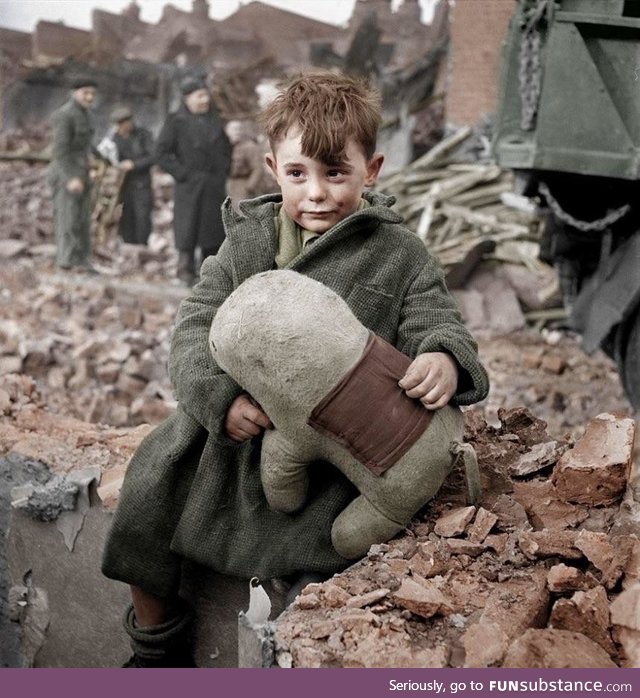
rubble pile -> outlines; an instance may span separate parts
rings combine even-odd
[[[324,583],[308,585],[292,606],[275,623],[276,658],[280,666],[309,667],[534,667],[539,668],[640,667],[640,627],[635,610],[640,598],[640,479],[632,467],[634,421],[602,413],[588,424],[583,438],[576,443],[549,438],[545,424],[523,408],[500,411],[500,427],[489,427],[479,411],[466,411],[466,439],[476,447],[483,479],[483,496],[477,507],[465,505],[463,474],[456,469],[436,498],[402,535],[386,544],[373,546],[365,559]]]
[[[0,285],[5,309],[0,320],[0,377],[9,374],[23,374],[35,380],[48,407],[58,414],[80,417],[90,422],[117,426],[157,423],[173,411],[175,405],[166,370],[171,326],[177,309],[178,299],[160,295],[152,295],[153,289],[112,282],[88,284],[86,279],[59,278],[40,274],[35,261],[23,258],[17,263],[0,267]],[[7,414],[6,400],[0,400],[0,414]]]
[[[43,159],[47,158],[51,140],[51,129],[49,124],[42,124],[28,128],[4,130],[0,135],[0,158],[9,157],[17,155],[40,155]]]
[[[380,181],[381,190],[396,197],[396,209],[444,266],[448,288],[453,290],[465,320],[472,330],[493,336],[524,328],[527,323],[564,318],[565,312],[561,307],[559,287],[555,271],[537,258],[544,223],[535,206],[527,199],[513,194],[513,174],[492,163],[462,162],[456,151],[474,134],[469,126],[445,139],[400,172]],[[496,308],[496,299],[500,299],[500,306]]]
[[[120,207],[114,206],[107,222],[105,208],[113,205],[108,196],[113,193],[113,168],[109,168],[104,180],[104,191],[100,188],[94,189],[94,251],[101,271],[108,276],[148,282],[171,283],[175,277],[177,254],[172,244],[173,226],[173,180],[168,174],[153,171],[154,206],[153,216],[153,231],[146,246],[129,245],[122,242],[117,233],[117,224]],[[0,211],[0,260],[32,259],[38,268],[53,273],[55,251],[53,227],[53,208],[50,190],[46,180],[46,164],[15,161],[0,163],[0,184],[6,193],[3,207]]]
[[[587,357],[580,348],[578,338],[555,330],[538,332],[528,329],[497,338],[479,338],[479,352],[490,376],[491,388],[489,396],[482,404],[487,422],[499,427],[498,409],[518,405],[525,405],[536,417],[546,420],[549,432],[555,437],[569,433],[573,439],[582,436],[585,425],[596,413],[610,411],[631,416],[633,412],[624,394],[614,362],[601,351]],[[500,305],[500,299],[496,299],[496,305]]]
[[[53,414],[45,405],[45,400],[39,392],[33,379],[24,375],[0,375],[0,413],[4,416],[0,420],[0,456],[18,457],[45,464],[51,473],[61,476],[89,467],[97,468],[102,471],[103,498],[109,506],[115,503],[108,485],[119,478],[138,445],[150,429],[149,425],[143,425],[133,428],[116,428],[88,423],[83,420]]]

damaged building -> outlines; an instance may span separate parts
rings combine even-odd
[[[65,99],[68,83],[79,73],[89,73],[98,83],[102,102],[97,117],[98,130],[107,130],[106,114],[117,103],[134,103],[140,123],[156,131],[168,110],[176,105],[178,80],[187,73],[206,74],[226,118],[251,117],[258,106],[253,90],[261,79],[275,79],[288,72],[315,65],[352,64],[354,71],[381,72],[408,68],[419,56],[428,55],[446,32],[447,3],[439,3],[435,21],[428,25],[421,22],[419,0],[407,0],[393,13],[391,0],[358,0],[348,25],[344,28],[321,22],[256,1],[245,4],[223,21],[209,18],[210,3],[206,0],[193,0],[190,12],[166,4],[157,24],[141,21],[140,8],[134,1],[119,14],[94,9],[91,30],[82,30],[59,23],[39,21],[32,34],[0,28],[0,52],[3,67],[1,100],[2,130],[28,129],[40,126]],[[377,35],[372,65],[361,65],[354,39],[363,22],[375,23]],[[240,83],[244,94],[229,95]]]

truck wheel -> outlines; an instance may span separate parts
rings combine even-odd
[[[635,410],[640,410],[640,307],[635,309],[633,316],[626,322],[626,340],[624,348],[624,356],[621,368],[621,378],[628,398]]]

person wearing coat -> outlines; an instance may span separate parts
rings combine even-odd
[[[119,196],[123,205],[119,228],[119,233],[125,243],[146,245],[152,228],[151,216],[153,205],[153,196],[150,169],[154,162],[154,147],[152,135],[148,130],[138,126],[134,122],[132,112],[126,107],[119,107],[113,111],[112,117],[116,130],[112,138],[118,153],[118,167],[125,173]]]
[[[356,489],[335,468],[311,468],[311,482],[306,507],[290,515],[269,508],[260,479],[260,439],[235,442],[225,433],[225,418],[231,405],[244,390],[215,364],[207,346],[210,327],[219,306],[245,279],[273,268],[278,256],[278,213],[282,197],[276,193],[240,203],[241,213],[235,212],[229,199],[223,206],[226,239],[217,256],[206,260],[192,296],[181,304],[173,335],[169,369],[178,401],[177,412],[146,437],[130,463],[105,550],[102,569],[105,576],[135,585],[162,599],[175,596],[180,580],[182,558],[193,560],[219,572],[240,577],[279,578],[305,571],[330,575],[350,564],[331,545],[331,527],[336,517],[357,495]],[[454,404],[465,405],[484,399],[488,390],[488,377],[478,358],[477,349],[445,287],[441,267],[417,237],[401,224],[403,219],[390,208],[394,197],[365,193],[368,205],[322,236],[291,261],[275,264],[319,280],[343,298],[363,325],[411,357],[429,351],[449,351],[461,369]]]
[[[48,172],[48,181],[53,193],[54,222],[56,249],[56,262],[59,268],[66,270],[76,269],[89,273],[97,273],[90,263],[91,251],[91,238],[90,234],[91,212],[90,207],[91,197],[90,158],[92,151],[92,138],[94,134],[94,124],[90,111],[96,97],[96,81],[82,76],[73,82],[70,99],[52,114],[53,136],[52,159]]]
[[[156,147],[156,163],[175,178],[174,221],[175,244],[179,254],[178,265],[178,279],[191,286],[196,278],[195,251],[199,247],[202,259],[216,254],[224,239],[220,208],[226,194],[226,183],[231,161],[231,146],[225,132],[223,123],[211,101],[211,97],[203,78],[186,77],[181,84],[183,103],[176,112],[169,114],[159,136]]]

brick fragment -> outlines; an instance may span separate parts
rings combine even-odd
[[[487,600],[479,620],[466,630],[463,640],[466,655],[464,667],[484,667],[500,665],[510,643],[529,627],[541,627],[546,623],[549,601],[549,593],[547,588],[545,570],[535,569],[525,577],[509,579],[495,586]]]
[[[544,468],[555,464],[560,457],[567,449],[566,445],[558,443],[556,440],[533,445],[531,449],[518,458],[519,459],[509,466],[509,472],[512,476],[519,477],[523,477],[539,471]]]
[[[588,637],[599,645],[610,655],[615,655],[616,649],[609,632],[610,618],[608,598],[605,590],[601,585],[585,591],[578,591],[569,599],[559,599],[553,607],[549,621],[550,627],[557,629],[578,632]]]
[[[551,592],[560,593],[571,591],[576,591],[585,589],[587,585],[587,581],[583,572],[574,567],[568,566],[562,563],[552,566],[547,575],[547,583],[548,587]]]
[[[467,531],[468,539],[476,543],[482,543],[490,532],[499,519],[496,515],[481,507],[477,511],[475,519]]]
[[[595,506],[606,506],[619,500],[626,488],[631,466],[635,426],[634,420],[629,418],[619,418],[607,413],[599,415],[588,424],[584,435],[576,444],[574,448],[566,452],[560,459],[554,469],[553,480],[559,495],[567,501]]]
[[[473,518],[476,510],[473,505],[468,507],[457,508],[442,514],[435,524],[434,530],[437,535],[444,537],[452,537],[460,535],[464,532],[467,526]]]
[[[582,553],[575,545],[577,535],[575,531],[560,531],[544,530],[542,531],[524,532],[519,535],[518,540],[518,544],[520,548],[529,559],[556,557],[568,559],[581,559]]]
[[[484,552],[485,548],[481,543],[475,543],[472,541],[461,539],[449,538],[446,543],[452,554],[459,555],[468,555],[471,557],[475,557]]]
[[[425,618],[429,618],[435,615],[446,615],[452,613],[453,609],[448,600],[436,586],[435,584],[421,584],[409,578],[404,578],[400,587],[393,595],[394,600],[397,605],[415,614]]]
[[[512,644],[506,655],[502,667],[509,668],[614,668],[617,666],[602,648],[586,636],[576,632],[551,629],[529,629]]]
[[[349,599],[345,605],[348,608],[361,608],[375,603],[384,598],[390,593],[389,589],[384,588],[380,589],[377,589],[365,594],[354,596]]]
[[[560,530],[576,526],[588,517],[588,511],[586,507],[576,505],[562,500],[558,494],[554,485],[550,480],[526,482],[514,482],[514,495],[517,500],[525,509],[533,526],[538,530],[545,529]]]
[[[612,603],[610,607],[611,613],[611,621],[615,625],[618,639],[624,649],[625,657],[624,666],[630,668],[640,668],[640,583],[623,591]]]

